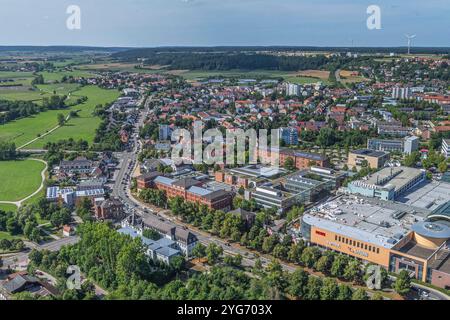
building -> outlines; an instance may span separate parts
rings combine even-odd
[[[286,190],[282,184],[280,183],[273,185],[271,184],[257,187],[254,191],[251,192],[251,198],[255,200],[257,204],[265,208],[272,208],[276,209],[278,213],[282,213],[287,211],[293,206],[300,203],[300,199],[297,195]]]
[[[59,167],[60,172],[63,172],[71,174],[83,174],[81,173],[88,174],[94,169],[93,162],[83,157],[79,157],[72,161],[61,161]]]
[[[368,139],[367,149],[370,149],[375,151],[394,152],[398,152],[402,153],[409,154],[419,149],[419,138],[414,136],[410,136],[403,139]]]
[[[348,161],[348,165],[350,168],[354,166],[362,166],[365,162],[371,168],[375,168],[377,169],[383,167],[386,161],[390,159],[389,153],[382,151],[376,151],[368,149],[362,149],[349,152]]]
[[[306,152],[285,148],[269,148],[259,147],[258,150],[259,156],[263,161],[267,163],[271,163],[274,159],[278,158],[279,160],[278,164],[283,167],[289,158],[293,160],[294,165],[298,170],[308,168],[312,166],[324,167],[328,167],[329,163],[328,158],[324,155],[313,153]]]
[[[45,281],[39,279],[31,275],[26,272],[18,272],[7,276],[6,280],[0,282],[0,300],[6,300],[13,299],[13,295],[17,293],[24,292],[29,292],[35,296],[44,297],[51,296],[55,296],[59,294],[57,289]]]
[[[154,186],[154,180],[158,177],[162,175],[162,173],[155,171],[151,172],[145,173],[144,174],[139,176],[136,178],[137,188],[140,191],[144,189],[151,188],[155,187]]]
[[[363,178],[363,179],[351,182],[346,189],[350,194],[359,194],[368,197],[374,197],[383,200],[395,200],[413,188],[426,180],[426,174],[425,170],[421,170],[408,167],[386,167],[375,173]]]
[[[47,190],[46,195],[46,199],[50,202],[54,202],[60,205],[67,205],[68,207],[72,207],[75,205],[76,199],[76,191],[72,188],[61,188],[56,186],[54,187],[48,187]]]
[[[378,128],[378,133],[379,135],[383,135],[397,137],[405,137],[411,134],[411,133],[413,129],[409,127],[404,127],[400,125],[390,124],[385,124],[383,125],[379,125]]]
[[[172,129],[171,129],[170,125],[164,124],[160,124],[159,127],[159,140],[166,141],[166,140],[170,140],[171,138]]]
[[[289,96],[300,96],[301,94],[301,86],[297,84],[291,83],[286,83],[285,85],[286,95]]]
[[[95,204],[95,214],[97,219],[106,220],[120,220],[124,218],[124,206],[120,200],[113,198],[112,199],[108,199],[103,201],[99,204]]]
[[[275,167],[258,165],[249,165],[243,167],[237,168],[227,169],[220,171],[215,172],[215,179],[217,182],[224,183],[231,186],[235,186],[238,190],[241,187],[245,189],[250,188],[254,188],[266,182],[271,179],[274,179],[288,172],[284,169],[279,167]]]
[[[442,142],[442,149],[441,147],[442,153],[445,157],[445,158],[449,158],[450,156],[450,139],[443,139]]]
[[[160,261],[166,264],[170,264],[174,257],[181,256],[181,251],[177,247],[176,242],[170,239],[163,237],[158,240],[152,240],[145,237],[137,230],[129,226],[125,226],[117,231],[122,234],[127,235],[133,238],[140,238],[143,244],[146,248],[146,253],[152,260],[156,261]]]
[[[392,98],[395,99],[399,100],[402,99],[410,99],[412,96],[412,92],[411,88],[407,87],[393,87],[392,90]]]
[[[450,228],[447,221],[430,221],[430,210],[399,203],[389,202],[381,202],[365,197],[341,195],[306,212],[302,218],[301,229],[301,234],[304,239],[312,244],[348,255],[361,260],[377,264],[392,272],[403,270],[409,271],[411,276],[422,281],[444,288],[450,287],[450,252],[449,248]]]
[[[297,128],[291,127],[284,127],[286,128],[281,128],[279,129],[280,133],[280,137],[282,141],[283,141],[285,145],[298,145],[299,141],[298,132]]]
[[[168,198],[180,197],[187,201],[196,203],[207,206],[208,208],[216,210],[223,210],[227,211],[231,208],[232,200],[232,193],[222,190],[217,190],[215,191],[200,187],[203,183],[198,180],[190,178],[185,178],[178,180],[171,179],[163,176],[159,176],[153,181],[156,189],[165,191]]]

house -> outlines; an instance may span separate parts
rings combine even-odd
[[[64,225],[63,228],[63,234],[65,237],[69,237],[73,235],[74,235],[75,231],[73,227],[69,225]]]
[[[55,296],[58,294],[58,290],[48,283],[35,277],[28,274],[28,272],[20,272],[9,275],[3,282],[0,282],[0,299],[11,299],[14,294],[27,291],[31,293],[36,296]]]

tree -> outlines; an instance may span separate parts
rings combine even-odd
[[[176,256],[171,259],[170,264],[171,268],[175,271],[178,272],[182,271],[185,267],[185,260],[183,256]]]
[[[205,253],[206,251],[206,257],[208,261],[208,264],[212,265],[215,264],[223,253],[223,248],[213,243],[210,243],[207,247]]]
[[[314,247],[308,247],[304,249],[301,256],[301,259],[304,265],[310,268],[313,267],[320,257],[320,252],[318,248]]]
[[[445,173],[447,171],[448,167],[448,165],[446,161],[441,161],[443,162],[439,163],[438,168],[441,173]]]
[[[285,169],[290,171],[295,169],[295,165],[294,160],[292,157],[288,157],[285,161],[284,163],[284,167]]]
[[[381,293],[377,292],[376,293],[372,295],[371,300],[384,300],[383,295],[382,297]]]
[[[395,291],[399,294],[403,296],[407,295],[410,292],[411,288],[411,279],[407,270],[402,270],[397,277],[396,281],[394,283],[393,287]]]
[[[61,126],[63,126],[65,122],[65,116],[63,114],[59,113],[57,116],[58,125]]]
[[[197,243],[192,250],[192,255],[196,258],[200,259],[206,256],[206,248],[203,244],[199,243]]]
[[[323,300],[335,300],[338,296],[339,291],[337,285],[336,280],[335,280],[331,278],[325,278],[323,281],[322,286],[320,290],[320,299]]]
[[[356,282],[360,280],[361,280],[361,265],[359,261],[355,259],[352,259],[347,265],[344,270],[343,276],[347,281],[351,281]]]
[[[305,295],[307,283],[308,283],[308,275],[304,270],[299,268],[294,271],[290,276],[288,282],[288,286],[287,290],[290,295],[294,297],[302,297]]]
[[[342,278],[344,277],[344,273],[345,267],[346,267],[348,262],[348,258],[345,256],[341,254],[339,255],[337,255],[334,260],[331,267],[331,275],[338,278]]]
[[[351,300],[353,293],[352,289],[349,286],[345,284],[341,284],[340,286],[339,284],[338,291],[337,300]]]
[[[322,282],[320,278],[309,276],[308,281],[306,288],[306,292],[305,299],[310,300],[319,300],[320,298],[320,291],[322,284]]]
[[[368,296],[366,291],[364,289],[360,288],[359,288],[354,291],[352,296],[352,300],[368,300]]]

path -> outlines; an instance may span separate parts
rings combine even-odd
[[[40,192],[44,188],[45,176],[45,172],[46,172],[48,168],[48,164],[44,160],[33,158],[28,159],[41,162],[45,164],[45,168],[42,170],[41,175],[41,183],[39,187],[35,192],[28,196],[18,201],[0,201],[0,204],[11,204],[17,206],[18,208],[22,206],[23,202],[24,202],[31,198]]]

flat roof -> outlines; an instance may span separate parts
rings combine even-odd
[[[369,149],[358,149],[360,150],[356,150],[349,152],[351,153],[359,155],[361,155],[373,157],[380,157],[384,156],[388,154],[387,152],[380,151],[376,151]]]
[[[384,188],[394,188],[394,190],[398,190],[402,188],[409,183],[414,179],[420,175],[424,175],[423,171],[418,169],[407,167],[387,167],[380,170],[358,181],[365,184],[376,186]]]
[[[379,246],[387,248],[391,248],[402,238],[412,230],[412,225],[419,221],[423,221],[429,212],[428,210],[417,208],[402,204],[380,200],[375,198],[368,198],[360,196],[348,195],[341,195],[311,209],[303,216],[303,221],[311,225],[341,234],[346,235],[351,238],[370,243]]]
[[[406,195],[402,195],[395,201],[399,202],[416,207],[428,209],[432,211],[436,209],[442,205],[450,201],[450,183],[445,182],[441,181],[434,181],[430,182],[424,182],[411,189]]]

